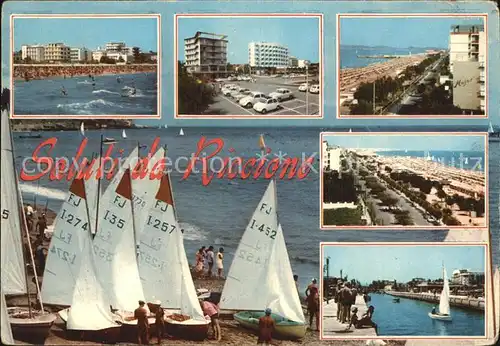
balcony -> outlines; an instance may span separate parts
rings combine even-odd
[[[483,72],[481,73],[480,74],[479,79],[481,82],[485,82],[485,73]]]

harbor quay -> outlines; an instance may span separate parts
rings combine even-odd
[[[475,310],[485,311],[485,300],[478,298],[472,298],[460,296],[450,296],[449,304],[453,306]],[[411,299],[424,301],[431,302],[436,302],[438,305],[440,297],[438,294],[422,293],[398,292],[388,291],[384,293],[392,296]]]
[[[337,305],[333,298],[323,302],[322,311],[322,331],[323,337],[327,337],[344,335],[348,335],[354,337],[376,337],[377,335],[375,328],[371,327],[356,328],[353,326],[347,331],[348,323],[342,323],[337,320]],[[368,307],[362,295],[357,295],[355,303],[351,306],[358,309],[358,316],[363,316],[368,311]]]

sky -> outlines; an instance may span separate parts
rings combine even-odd
[[[484,136],[464,135],[426,135],[386,135],[381,134],[377,135],[345,135],[323,136],[323,140],[327,141],[330,146],[339,146],[345,148],[383,149],[398,150],[421,151],[456,151],[460,150],[467,151],[484,151],[484,145],[485,143]]]
[[[22,44],[44,44],[54,42],[61,42],[71,47],[84,47],[94,50],[99,46],[103,47],[108,42],[124,42],[127,46],[140,47],[142,51],[147,52],[151,50],[156,52],[158,44],[157,31],[157,18],[16,18],[14,21],[14,46],[15,50],[20,50]]]
[[[454,25],[479,24],[484,24],[484,20],[478,17],[474,18],[457,18],[430,17],[426,18],[341,18],[340,26],[340,45],[388,46],[397,48],[418,47],[433,47],[447,49],[448,47],[450,27]]]
[[[443,245],[421,246],[403,246],[399,245],[393,246],[385,245],[369,246],[365,245],[345,246],[330,246],[323,246],[323,255],[325,260],[329,255],[330,259],[329,272],[331,276],[339,276],[342,268],[343,276],[348,275],[349,280],[354,278],[364,284],[370,283],[374,280],[395,280],[402,283],[417,277],[428,279],[438,279],[442,277],[442,269],[443,261],[449,279],[455,269],[466,269],[477,272],[485,272],[485,246],[447,246]]]
[[[228,45],[227,52],[228,62],[232,64],[243,64],[248,63],[248,42],[259,41],[277,43],[288,47],[290,55],[297,58],[309,60],[314,63],[319,61],[319,21],[318,17],[284,18],[222,18],[178,18],[178,44],[179,60],[184,61],[184,39],[191,37],[198,31],[227,35]]]

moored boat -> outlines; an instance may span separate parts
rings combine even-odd
[[[48,336],[50,330],[56,318],[56,316],[47,312],[35,311],[31,311],[31,317],[27,307],[8,307],[7,310],[14,339],[23,341],[39,343],[44,341]]]
[[[400,298],[394,298],[393,301],[395,303],[399,303],[400,302]]]
[[[276,324],[274,329],[273,336],[277,339],[294,340],[303,338],[305,333],[305,328],[303,323],[293,321],[276,314],[271,314],[271,316],[274,320]],[[257,331],[259,330],[259,318],[266,314],[263,312],[253,312],[245,311],[234,314],[234,318],[238,323],[244,327]]]
[[[202,341],[207,338],[210,320],[205,319],[205,321],[198,319],[194,319],[187,315],[179,314],[170,314],[165,317],[166,325],[166,331],[168,334],[182,339],[194,341]]]

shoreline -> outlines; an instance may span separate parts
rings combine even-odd
[[[13,77],[14,81],[33,80],[40,80],[56,78],[67,78],[86,76],[118,75],[148,73],[156,73],[158,70],[158,64],[132,64],[126,65],[104,64],[63,64],[59,65],[31,64],[15,64],[13,67]]]
[[[476,298],[469,298],[465,297],[463,298],[450,296],[450,305],[456,307],[464,308],[466,309],[484,311],[485,309],[485,300],[481,300]],[[439,295],[426,294],[422,294],[406,292],[399,292],[385,291],[385,294],[392,295],[390,296],[400,297],[413,300],[419,300],[428,302],[439,303]]]

